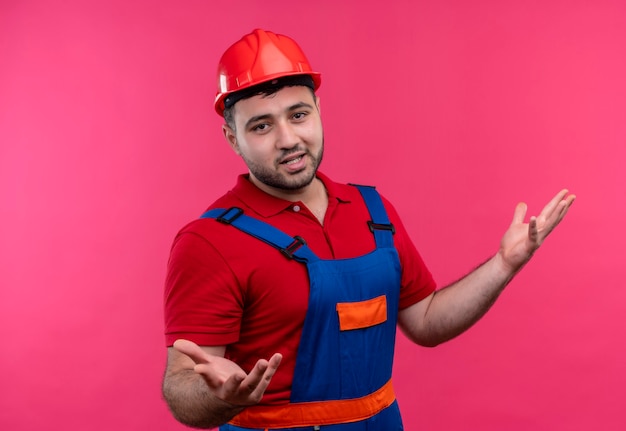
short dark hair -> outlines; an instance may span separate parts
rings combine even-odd
[[[254,96],[261,95],[265,97],[274,94],[285,87],[302,86],[309,88],[315,99],[315,93],[313,79],[308,75],[294,75],[280,78],[256,85],[231,94],[224,101],[225,108],[223,112],[223,116],[226,123],[231,129],[235,130],[234,113],[233,108],[238,101],[250,98]]]

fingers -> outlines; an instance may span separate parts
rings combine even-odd
[[[539,228],[541,228],[544,224],[551,225],[557,225],[565,215],[576,197],[575,195],[568,195],[569,191],[567,189],[563,189],[556,194],[546,205],[537,217]],[[516,208],[515,211],[512,224],[523,223],[527,212],[527,205],[524,203],[519,203]]]
[[[282,354],[276,353],[271,357],[269,361],[262,359],[258,361],[255,366],[248,375],[241,383],[240,387],[240,391],[244,391],[249,393],[251,399],[256,400],[258,403],[262,397],[277,369],[282,359]]]
[[[537,218],[534,216],[532,216],[529,221],[529,225],[528,234],[529,238],[532,243],[537,243],[539,239],[537,224]]]
[[[569,192],[566,188],[557,193],[554,197],[543,209],[537,218],[537,224],[535,228],[537,235],[535,239],[539,245],[552,231],[561,221],[567,213],[569,208],[574,201],[576,197],[575,195],[568,195]],[[529,230],[529,236],[531,233]]]
[[[275,353],[270,359],[269,364],[270,362],[270,367],[273,367],[275,371],[276,368],[277,369],[280,364],[282,360],[282,354],[278,353]]]
[[[560,223],[566,214],[569,208],[574,201],[576,197],[575,195],[571,195],[567,196],[569,190],[564,189],[555,196],[546,206],[542,211],[539,216],[541,224],[545,224],[545,230],[549,232]]]
[[[210,358],[209,362],[197,364],[194,368],[195,372],[203,376],[207,384],[214,392],[217,397],[230,404],[237,406],[247,406],[256,404],[261,400],[282,359],[282,355],[275,353],[269,361],[264,359],[259,360],[248,374],[233,362],[223,358]]]
[[[561,206],[560,213],[560,218],[563,218],[575,200],[576,196],[572,194],[569,195],[558,204]]]
[[[575,195],[570,195],[565,199],[561,200],[558,204],[552,216],[553,220],[552,221],[555,226],[562,220],[567,213],[569,208],[575,199]]]
[[[263,395],[282,360],[282,354],[276,353],[268,360],[262,359],[258,360],[253,369],[248,374],[234,362],[221,355],[216,355],[206,351],[201,347],[189,340],[179,339],[173,345],[174,349],[190,358],[195,364],[192,369],[198,374],[202,376],[217,398],[234,406],[249,406],[257,403],[262,399]]]
[[[569,202],[563,199],[568,195],[568,189],[563,189],[553,197],[551,201],[547,204],[541,212],[539,216],[540,217],[545,219],[549,219],[555,212],[555,210],[562,206],[562,202]],[[573,195],[571,195],[568,200],[570,201],[568,205],[573,201]],[[558,215],[559,211],[556,212]]]
[[[246,373],[235,364],[227,360],[223,361],[217,360],[195,365],[194,371],[202,376],[210,387],[214,389],[219,389],[223,387],[227,391],[231,389],[235,390],[246,377]]]

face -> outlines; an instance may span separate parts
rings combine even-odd
[[[259,95],[238,101],[234,107],[234,115],[235,131],[224,124],[224,135],[236,153],[242,157],[249,169],[251,181],[264,191],[274,195],[281,195],[302,192],[313,180],[323,155],[323,132],[319,109],[319,99],[313,95],[309,88],[301,86],[285,87],[271,95]]]

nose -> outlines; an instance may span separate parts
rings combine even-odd
[[[277,148],[282,149],[289,149],[297,146],[299,142],[299,138],[293,125],[286,121],[282,121],[277,124],[277,129],[276,142]]]

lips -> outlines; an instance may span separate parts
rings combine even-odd
[[[292,154],[288,156],[283,158],[279,163],[279,164],[283,164],[287,165],[294,164],[302,160],[302,159],[305,155],[304,151],[303,153]]]
[[[306,152],[300,152],[296,154],[292,154],[284,158],[278,163],[286,168],[288,172],[292,173],[296,173],[306,168]]]
[[[285,164],[287,165],[294,164],[301,160],[303,156],[298,156],[298,157],[287,160],[282,162],[281,164]]]

